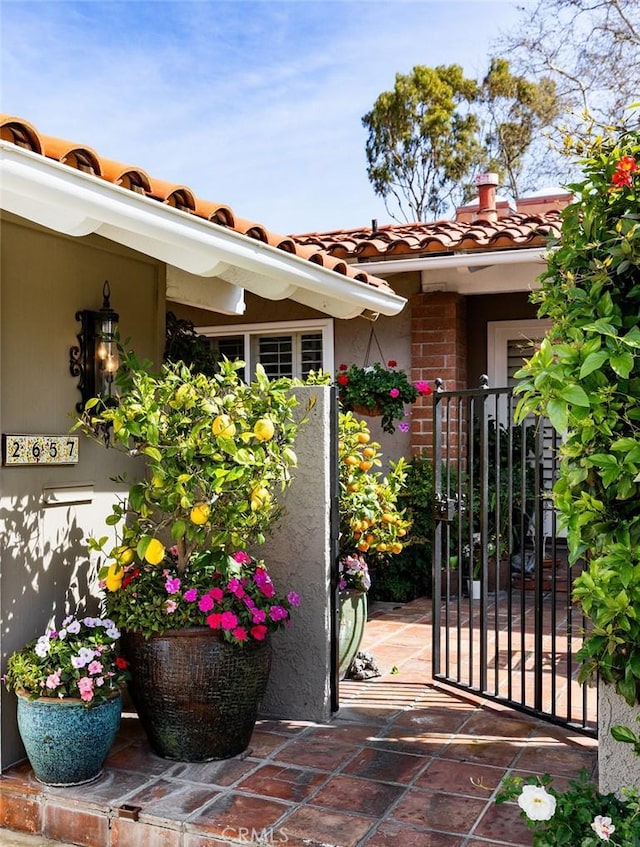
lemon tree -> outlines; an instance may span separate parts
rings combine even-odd
[[[380,445],[372,440],[366,423],[349,412],[339,414],[339,440],[338,451],[339,459],[340,545],[341,555],[362,554],[396,555],[402,551],[410,524],[402,510],[398,508],[398,497],[403,489],[406,477],[406,462],[402,458],[396,463],[392,463],[388,475],[382,475]]]
[[[143,478],[131,482],[127,494],[115,503],[105,523],[116,528],[118,544],[106,550],[107,538],[95,539],[90,544],[108,555],[101,576],[108,590],[118,590],[125,571],[138,566],[165,566],[169,550],[175,559],[177,572],[183,572],[195,552],[213,549],[229,552],[264,541],[264,533],[277,517],[279,507],[275,492],[288,484],[297,458],[292,446],[300,424],[293,415],[297,402],[288,380],[270,381],[258,364],[255,380],[248,385],[237,376],[244,363],[222,360],[214,377],[196,373],[182,363],[166,363],[156,375],[123,350],[122,392],[115,405],[106,407],[96,399],[90,402],[74,427],[103,442],[107,432],[109,445],[131,454],[145,456],[147,472]]]

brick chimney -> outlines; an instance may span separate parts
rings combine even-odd
[[[496,188],[499,183],[499,179],[496,173],[491,172],[476,175],[475,182],[478,188],[478,198],[479,204],[476,216],[476,220],[480,219],[493,221],[497,220],[496,195]]]

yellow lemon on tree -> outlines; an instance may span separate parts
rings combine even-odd
[[[191,509],[190,516],[190,520],[197,525],[202,525],[206,523],[210,515],[210,506],[206,503],[202,502],[197,504]]]
[[[214,435],[228,438],[232,438],[236,432],[235,424],[231,420],[229,416],[225,414],[220,414],[214,419],[212,425],[212,430]]]
[[[105,580],[105,584],[108,591],[114,592],[120,589],[124,574],[124,569],[119,564],[115,563],[109,566],[107,575]]]
[[[268,418],[261,418],[254,424],[254,434],[259,441],[265,442],[270,440],[274,437],[275,428],[273,422]]]
[[[260,486],[253,489],[250,496],[250,505],[252,511],[256,511],[262,508],[268,504],[271,498],[268,490],[264,486]]]
[[[147,562],[152,565],[158,565],[163,561],[165,552],[164,546],[157,538],[151,538],[144,554],[144,557]]]
[[[130,547],[122,546],[117,548],[115,552],[115,557],[117,561],[121,566],[125,566],[129,564],[134,561],[135,555],[135,551]]]

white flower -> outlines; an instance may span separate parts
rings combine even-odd
[[[44,635],[39,637],[36,644],[34,649],[36,653],[36,655],[42,658],[46,657],[49,653],[50,643],[48,636]]]
[[[556,805],[556,798],[545,790],[542,786],[530,785],[524,785],[520,796],[517,803],[531,821],[543,821],[551,819],[555,813]]]
[[[598,815],[594,819],[591,825],[591,827],[601,840],[609,841],[610,836],[616,829],[615,825],[613,825],[610,817]]]
[[[79,651],[77,656],[71,657],[71,662],[74,668],[79,669],[84,667],[93,660],[96,655],[93,650],[82,646]]]
[[[105,630],[105,634],[110,638],[116,641],[120,636],[120,632],[114,625]]]
[[[65,640],[65,639],[67,635],[67,630],[63,627],[58,633],[58,638],[61,640]]]
[[[67,632],[74,634],[79,634],[81,627],[80,622],[76,620],[72,620],[67,626]]]

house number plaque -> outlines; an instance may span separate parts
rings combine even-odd
[[[79,435],[38,435],[4,434],[2,438],[2,449],[3,465],[8,466],[58,465],[74,464],[78,462],[79,446]]]

